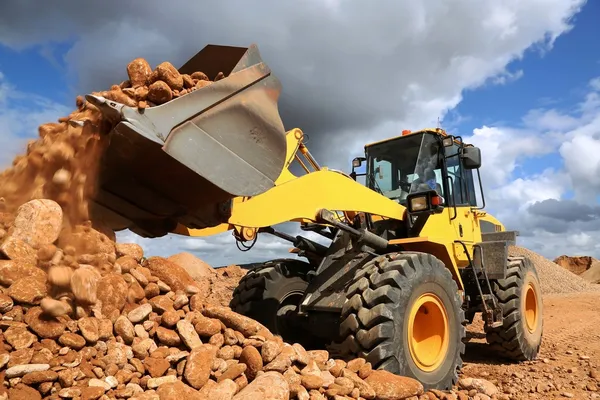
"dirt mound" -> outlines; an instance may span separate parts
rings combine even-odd
[[[600,283],[600,261],[590,256],[572,256],[562,255],[554,260],[554,262],[577,275],[588,282],[594,284]]]
[[[588,270],[591,266],[595,259],[591,257],[587,256],[576,256],[572,257],[565,255],[561,255],[554,260],[554,264],[555,263],[577,275],[580,275],[584,272]]]
[[[598,291],[600,287],[592,285],[585,280],[557,264],[534,252],[525,248],[517,246],[510,246],[509,251],[509,255],[518,256],[526,256],[531,259],[538,273],[543,294],[555,294],[581,292]]]

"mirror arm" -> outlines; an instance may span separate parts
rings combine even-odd
[[[480,174],[480,170],[481,169],[477,168],[477,176],[478,178],[480,191],[482,199],[482,206],[480,207],[473,207],[470,209],[475,210],[481,210],[485,208],[485,198],[483,189],[482,184],[482,182]]]

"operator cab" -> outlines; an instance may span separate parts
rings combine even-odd
[[[477,207],[477,201],[472,170],[480,167],[479,149],[464,144],[456,138],[448,135],[440,129],[429,129],[416,132],[404,131],[401,136],[378,142],[365,146],[365,158],[354,159],[352,176],[358,176],[353,170],[366,160],[366,173],[359,175],[364,175],[366,186],[405,206],[409,195],[435,190],[443,206],[466,206]]]

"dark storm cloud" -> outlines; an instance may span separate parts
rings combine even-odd
[[[553,219],[565,222],[574,222],[578,221],[585,222],[596,220],[600,217],[600,206],[583,204],[573,200],[564,200],[549,199],[535,203],[529,207],[529,212],[534,215]]]
[[[381,0],[372,4],[362,1],[323,1],[283,2],[278,0],[205,2],[195,0],[171,2],[152,0],[133,2],[110,0],[95,2],[14,0],[2,2],[0,6],[0,42],[16,48],[54,41],[75,41],[65,58],[73,75],[77,94],[105,88],[124,77],[124,67],[133,57],[144,56],[154,65],[166,59],[179,66],[207,43],[242,46],[257,43],[264,59],[284,84],[279,108],[287,128],[298,127],[312,134],[315,148],[333,147],[361,140],[360,131],[368,132],[387,120],[410,121],[418,124],[435,120],[459,101],[461,90],[479,85],[492,76],[502,73],[507,64],[535,42],[559,35],[565,30],[567,19],[575,13],[582,0],[564,0],[557,2],[537,0],[505,6],[489,0],[474,8],[468,0],[419,2]],[[347,139],[332,143],[330,139],[341,132],[346,132]],[[542,6],[548,13],[538,13]]]

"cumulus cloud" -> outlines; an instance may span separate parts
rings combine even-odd
[[[514,127],[498,126],[475,129],[473,135],[464,139],[481,146],[483,162],[482,173],[488,209],[502,220],[508,228],[520,231],[522,244],[551,258],[564,254],[586,254],[600,257],[600,246],[591,239],[600,236],[600,206],[598,199],[600,192],[600,109],[598,77],[589,82],[588,91],[579,103],[569,109],[558,109],[552,108],[531,110],[523,117],[522,124]],[[554,157],[559,168],[546,168],[541,172],[518,178],[521,162],[543,155]]]

